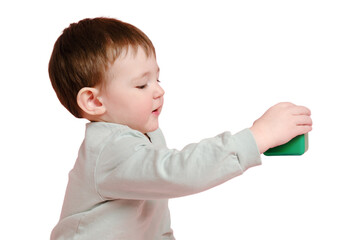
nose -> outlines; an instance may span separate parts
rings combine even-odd
[[[158,82],[156,85],[156,88],[154,92],[154,99],[160,98],[164,96],[163,95],[165,94],[165,92],[161,86],[160,86]]]

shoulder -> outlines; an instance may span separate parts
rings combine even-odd
[[[130,130],[130,128],[124,125],[112,123],[102,122],[90,122],[86,124],[86,133],[102,135],[108,135],[116,131],[117,132],[125,132],[129,130]]]
[[[137,145],[159,148],[166,147],[166,142],[163,134],[160,128],[152,132],[147,133],[148,137],[142,133],[127,126],[119,124],[102,122],[91,122],[86,125],[86,134],[85,138],[89,146],[90,145],[101,146],[112,149],[112,148],[119,149],[119,145],[123,150],[129,147],[132,148]]]
[[[144,139],[148,139],[147,138],[144,134],[125,125],[113,123],[101,122],[91,122],[86,124],[86,134],[89,135],[98,137],[105,136],[116,135],[113,137],[120,136],[124,136],[131,137],[131,136]],[[153,142],[160,142],[164,143],[165,139],[163,134],[160,128],[158,128],[158,129],[152,132],[148,132],[147,134],[150,138],[152,143]]]
[[[128,127],[129,126],[114,123],[100,122],[91,122],[86,124],[86,135],[88,135],[96,137],[106,137],[114,135],[125,135],[143,138],[146,137],[141,133]]]
[[[91,122],[86,124],[85,138],[85,142],[88,146],[92,146],[97,148],[101,146],[105,146],[112,143],[116,142],[122,139],[128,139],[133,138],[137,139],[141,141],[149,140],[141,133],[128,127],[129,126],[119,124],[102,122]]]

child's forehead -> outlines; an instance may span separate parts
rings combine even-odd
[[[118,77],[135,78],[147,74],[156,73],[160,70],[154,54],[148,55],[142,47],[135,48],[130,46],[128,49],[119,55],[106,71],[107,79],[113,79]]]
[[[129,63],[140,64],[146,62],[156,62],[156,59],[155,54],[148,54],[143,47],[139,46],[140,47],[135,47],[129,46],[127,50],[121,53],[116,60],[116,61],[125,63]]]
[[[128,58],[136,58],[140,53],[140,57],[144,57],[151,58],[151,57],[156,58],[156,56],[155,51],[139,45],[132,45],[130,44],[126,46],[116,47],[112,47],[113,49],[109,51],[112,51],[114,61],[120,60]]]

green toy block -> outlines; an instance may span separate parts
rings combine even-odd
[[[301,155],[305,153],[308,149],[308,134],[304,134],[296,137],[291,140],[285,144],[280,146],[275,147],[268,150],[264,153],[264,155],[269,156],[276,156],[295,155]]]

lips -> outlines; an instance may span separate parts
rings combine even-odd
[[[160,107],[159,107],[152,111],[153,114],[158,115],[160,114],[162,107],[161,105]]]

